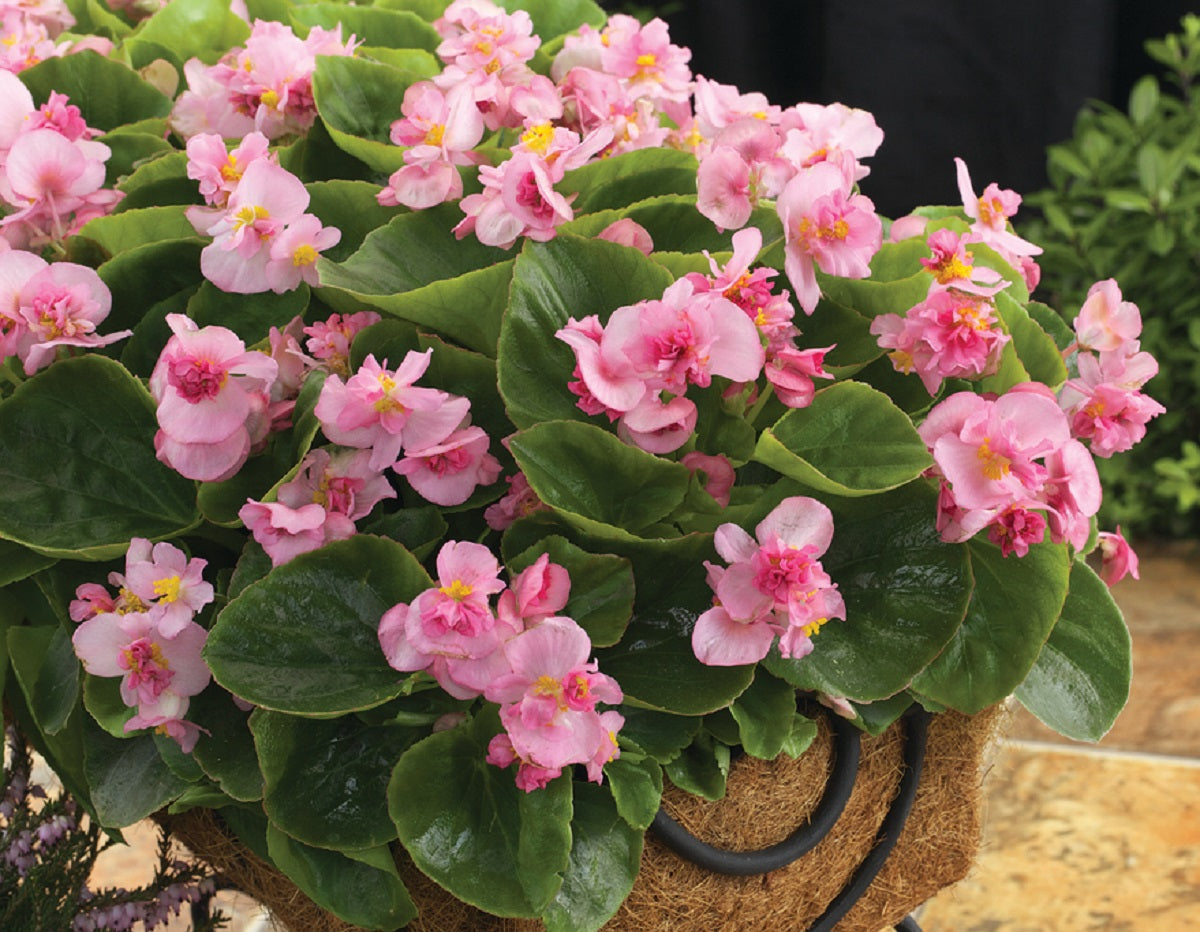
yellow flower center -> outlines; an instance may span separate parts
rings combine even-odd
[[[234,229],[239,230],[246,226],[255,224],[257,221],[268,219],[270,215],[266,208],[257,205],[240,208],[235,214]]]
[[[440,593],[460,602],[469,597],[473,591],[473,587],[464,583],[460,579],[456,579],[448,586],[444,586],[439,589]]]
[[[268,89],[262,93],[260,99],[262,103],[268,107],[273,109],[277,108],[280,99],[278,93],[273,90]]]
[[[147,611],[148,607],[136,594],[126,588],[122,587],[119,591],[118,606],[117,604],[116,613],[122,615],[133,613],[139,613]]]
[[[990,438],[985,438],[977,451],[977,457],[982,464],[983,473],[986,478],[994,481],[999,480],[1011,473],[1011,460],[1005,456],[992,450],[990,446]]]
[[[312,265],[317,260],[318,256],[317,250],[311,244],[303,244],[294,249],[292,260],[293,266],[300,267]]]
[[[554,130],[549,122],[532,127],[523,133],[520,138],[521,144],[538,154],[544,156],[550,144],[553,140]]]
[[[439,146],[442,144],[445,132],[445,124],[434,124],[428,129],[424,141],[426,145]]]
[[[940,284],[945,284],[955,280],[969,279],[973,271],[973,265],[960,260],[956,253],[930,270]],[[965,257],[970,259],[970,253]]]
[[[810,638],[815,636],[819,632],[823,625],[827,623],[828,618],[823,617],[814,620],[803,627],[804,634]]]
[[[178,600],[180,596],[181,580],[177,574],[154,581],[153,588],[155,595],[159,597],[162,602],[171,603]]]

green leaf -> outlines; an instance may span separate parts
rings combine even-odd
[[[391,122],[401,118],[400,103],[414,77],[390,66],[354,57],[320,56],[313,77],[313,96],[319,114],[335,144],[376,171],[388,174],[403,166],[403,149],[390,141]],[[305,7],[295,7],[297,13]]]
[[[726,784],[730,762],[730,752],[727,746],[715,740],[705,732],[701,732],[696,741],[687,747],[682,754],[664,766],[666,775],[674,785],[685,791],[712,801],[720,799],[725,795]]]
[[[102,265],[96,270],[112,294],[113,309],[106,321],[106,330],[136,328],[142,321],[158,318],[163,311],[158,305],[167,304],[174,310],[180,292],[189,291],[199,285],[203,278],[199,265],[199,256],[204,244],[199,238],[152,243],[125,250]],[[163,322],[160,330],[165,337],[157,348],[147,348],[146,355],[157,357],[171,331]]]
[[[376,634],[382,614],[398,602],[408,602],[431,584],[423,569],[405,549],[391,540],[361,535],[300,555],[246,588],[218,616],[203,653],[217,681],[236,695],[267,709],[320,716],[336,715],[377,705],[399,694],[403,680],[386,662]]]
[[[159,207],[149,207],[98,217],[88,222],[80,231],[79,236],[94,241],[110,256],[120,253],[132,248],[171,239],[198,239],[194,229],[184,214],[185,209],[181,204]]]
[[[562,34],[575,31],[581,24],[586,23],[597,28],[603,27],[607,21],[607,16],[603,9],[591,0],[499,0],[499,5],[510,13],[523,10],[528,12],[533,22],[533,31],[544,43]]]
[[[527,793],[517,788],[512,771],[485,763],[487,741],[501,729],[495,713],[478,717],[468,725],[435,734],[413,746],[397,762],[388,790],[389,810],[401,840],[417,867],[459,899],[498,916],[538,916],[557,894],[569,862],[571,839],[572,782],[568,774],[558,777],[543,788]]]
[[[320,26],[330,30],[340,24],[344,40],[352,34],[363,44],[405,49],[423,49],[429,52],[435,52],[441,38],[429,23],[413,12],[365,7],[357,7],[341,3],[314,3],[292,6],[289,11],[292,21],[304,27]],[[309,29],[301,29],[298,33],[306,36]]]
[[[1061,734],[1072,739],[1096,742],[1107,733],[1127,700],[1131,675],[1131,646],[1129,633],[1119,609],[1100,578],[1083,561],[1076,561],[1071,568],[1069,592],[1060,617],[1023,684],[1017,688],[1016,695],[1023,705],[1045,724]]]
[[[187,717],[208,733],[202,734],[193,751],[194,759],[207,776],[218,783],[225,794],[236,800],[247,802],[259,800],[263,797],[264,784],[248,723],[249,713],[235,705],[230,694],[220,688],[209,688],[191,699]]]
[[[264,809],[273,823],[298,841],[323,848],[356,849],[386,844],[396,837],[395,828],[388,816],[386,793],[391,773],[398,758],[419,736],[415,729],[392,725],[367,725],[353,716],[320,721],[257,709],[249,720],[265,782]]]
[[[177,151],[163,136],[150,133],[138,133],[130,131],[118,131],[100,137],[98,141],[108,146],[111,154],[106,164],[106,185],[110,186],[127,176],[139,165],[145,163],[163,155]],[[166,132],[165,127],[161,131],[162,135]]]
[[[127,196],[114,207],[114,215],[132,210],[179,204],[187,205],[201,203],[197,182],[187,177],[186,172],[188,160],[187,153],[180,151],[166,154],[138,167],[127,177],[115,186]]]
[[[791,736],[796,709],[796,692],[793,686],[760,669],[751,685],[733,702],[730,711],[739,728],[740,742],[748,754],[771,761],[780,753]]]
[[[564,234],[547,243],[526,242],[513,271],[511,300],[500,331],[498,381],[513,423],[526,427],[541,421],[585,417],[576,406],[577,397],[566,387],[576,363],[573,351],[553,334],[573,318],[578,320],[595,313],[604,324],[615,309],[649,298],[659,298],[672,279],[666,270],[634,250],[599,240],[587,240]]]
[[[842,594],[846,604],[846,621],[829,621],[814,639],[814,651],[801,660],[784,660],[774,651],[764,662],[770,671],[798,687],[858,701],[872,701],[892,696],[901,690],[944,649],[965,617],[972,581],[966,547],[943,543],[935,527],[937,493],[924,482],[919,482],[882,495],[828,502],[834,515],[834,540],[821,562]]]
[[[140,27],[137,33],[139,39],[161,44],[172,50],[182,62],[196,56],[207,64],[212,64],[233,47],[243,45],[250,34],[250,29],[246,22],[231,12],[228,0],[172,0],[157,12]]]
[[[604,772],[618,812],[629,826],[644,831],[649,827],[660,807],[663,785],[662,768],[654,758],[631,754],[624,754],[605,765]]]
[[[1158,106],[1160,95],[1157,79],[1152,75],[1144,75],[1134,86],[1131,92],[1129,102],[1129,113],[1132,120],[1135,124],[1143,124],[1147,122]]]
[[[332,180],[306,184],[310,197],[309,211],[320,219],[323,225],[337,227],[341,233],[340,242],[322,254],[327,260],[342,261],[359,248],[367,235],[375,229],[385,225],[400,212],[401,208],[380,206],[376,198],[380,186],[363,181],[345,180]]]
[[[566,173],[565,178],[554,187],[565,196],[579,193],[572,206],[577,215],[606,209],[624,207],[648,198],[672,194],[696,194],[697,161],[691,153],[668,148],[646,148],[595,161]]]
[[[549,555],[551,562],[561,565],[568,571],[571,583],[571,593],[564,612],[587,631],[594,647],[615,645],[620,639],[633,613],[635,582],[632,566],[628,560],[613,554],[598,554],[590,553],[559,536],[549,536],[514,560],[506,563],[513,573],[520,572],[544,553]]]
[[[1044,383],[1052,388],[1059,386],[1067,379],[1067,371],[1060,352],[1054,340],[1038,322],[1033,319],[1025,308],[1002,291],[995,298],[997,310],[1011,336],[1019,360],[1031,378]]]
[[[810,407],[788,411],[775,425],[763,431],[753,458],[819,491],[837,495],[854,496],[869,495],[903,485],[918,476],[934,462],[909,417],[883,393],[863,383],[847,381],[817,392]]]
[[[65,94],[70,98],[71,105],[79,107],[83,119],[89,126],[106,132],[145,118],[166,116],[171,110],[171,101],[127,67],[89,50],[74,54],[48,58],[36,65],[21,72],[20,77],[29,89],[37,105],[44,104],[53,90]]]
[[[0,540],[0,588],[28,577],[54,564],[55,558],[44,555],[7,540]]]
[[[694,739],[702,724],[702,719],[698,717],[677,715],[628,706],[623,706],[621,710],[626,721],[619,734],[620,742],[631,742],[661,763],[673,758]]]
[[[472,237],[458,241],[451,231],[462,215],[454,204],[400,215],[367,236],[359,250],[341,264],[320,260],[322,292],[344,293],[371,307],[441,332],[463,345],[493,355],[511,267],[505,263],[506,252],[479,243]]]
[[[270,859],[303,893],[325,910],[354,925],[379,930],[399,928],[416,917],[417,911],[402,882],[387,846],[346,854],[312,847],[290,838],[275,826],[268,824],[266,838]]]
[[[792,717],[790,730],[782,746],[782,751],[794,759],[800,757],[809,747],[816,738],[818,731],[816,722],[797,712]]]
[[[893,313],[903,317],[910,309],[926,299],[931,279],[922,269],[906,278],[887,281],[872,279],[851,279],[834,277],[818,272],[817,276],[821,289],[822,296],[856,312],[869,321],[881,314]]]
[[[613,798],[604,788],[588,784],[575,784],[571,828],[572,843],[568,866],[560,889],[542,915],[548,932],[592,932],[599,929],[614,915],[631,890],[638,874],[643,843],[643,833],[627,824],[618,814]]]
[[[438,75],[442,69],[440,60],[424,49],[395,48],[370,45],[365,45],[356,49],[356,57],[371,60],[389,66],[407,74],[413,79],[431,79]],[[383,9],[378,4],[374,9]]]
[[[448,526],[438,506],[430,506],[402,508],[394,512],[381,513],[362,523],[361,531],[391,538],[406,547],[417,559],[422,560],[429,556],[446,535]]]
[[[237,294],[223,291],[210,281],[204,281],[188,303],[187,312],[199,327],[217,325],[231,329],[249,346],[267,338],[271,327],[282,329],[294,318],[303,314],[309,303],[310,295],[308,286],[303,283],[296,289],[279,294],[270,291],[256,294]]]
[[[623,443],[611,433],[593,425],[570,421],[556,421],[537,424],[509,437],[509,448],[533,489],[544,503],[569,516],[577,516],[635,533],[664,518],[679,505],[686,494],[690,473],[682,466]]]
[[[0,464],[0,483],[5,489],[5,506],[0,512],[0,535],[45,554],[89,560],[109,559],[124,553],[132,537],[160,539],[178,534],[196,524],[195,485],[156,460],[152,440],[157,428],[154,403],[146,389],[119,364],[96,354],[57,362],[18,388],[0,407],[0,448],[7,452]]]
[[[37,716],[42,729],[46,734],[55,735],[66,726],[69,718],[78,706],[80,695],[81,665],[74,652],[70,636],[63,627],[55,627],[43,655],[41,667],[29,704]]]
[[[651,196],[626,208],[605,210],[581,215],[558,228],[560,233],[570,233],[591,238],[619,219],[628,218],[645,228],[652,238],[655,254],[664,252],[694,254],[707,250],[711,253],[731,253],[734,230],[719,231],[709,219],[698,211],[696,194]],[[782,236],[782,227],[773,208],[761,207],[754,211],[749,223],[763,231],[764,242]],[[700,256],[697,270],[708,276],[712,270],[706,257]]]
[[[101,825],[108,827],[124,827],[139,821],[178,797],[189,784],[174,774],[161,757],[152,735],[144,733],[125,738],[114,738],[89,721],[85,721],[84,740],[86,775],[96,813]]]
[[[974,714],[1006,698],[1025,678],[1061,612],[1067,593],[1069,559],[1065,545],[1044,544],[1032,546],[1025,557],[1002,557],[999,548],[987,542],[967,542],[975,584],[966,618],[942,654],[913,680],[912,688],[918,693],[966,714]]]

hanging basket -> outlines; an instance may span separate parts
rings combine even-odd
[[[637,883],[618,913],[605,927],[606,932],[761,929],[786,921],[786,928],[870,932],[895,924],[939,891],[965,877],[978,849],[982,819],[981,785],[986,753],[1005,713],[998,706],[971,717],[954,713],[904,718],[876,738],[820,720],[818,737],[802,758],[765,761],[743,756],[732,766],[725,799],[712,803],[671,787],[666,790],[659,822],[647,835]],[[201,860],[265,906],[291,932],[340,932],[357,929],[318,908],[278,871],[255,856],[228,833],[212,810],[195,810],[169,819],[168,829]],[[408,928],[414,932],[530,932],[544,928],[538,920],[495,919],[449,896],[401,856],[400,871],[421,914]],[[728,852],[756,852],[748,856],[728,856]]]

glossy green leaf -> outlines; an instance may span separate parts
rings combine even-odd
[[[172,239],[198,239],[193,227],[184,215],[185,208],[181,205],[137,209],[95,218],[83,227],[78,236],[95,241],[110,257],[135,247]]]
[[[201,327],[213,325],[222,326],[234,331],[248,347],[267,338],[271,327],[282,329],[294,318],[302,315],[308,306],[310,297],[308,286],[302,282],[298,288],[279,294],[270,291],[252,294],[237,294],[224,291],[208,281],[204,281],[188,303],[188,315]]]
[[[106,185],[110,186],[132,173],[138,165],[151,161],[160,156],[179,151],[163,137],[165,126],[159,134],[118,131],[100,137],[98,141],[109,147],[110,155],[106,165]]]
[[[53,90],[69,96],[71,105],[79,107],[82,117],[89,126],[104,131],[146,118],[166,116],[171,110],[171,101],[127,67],[89,50],[74,54],[47,58],[36,65],[21,72],[20,77],[30,90],[36,105],[44,104]]]
[[[217,681],[236,695],[265,708],[300,714],[335,715],[376,705],[400,693],[402,678],[388,665],[379,646],[377,632],[382,613],[399,602],[408,602],[431,584],[418,562],[402,546],[384,538],[359,535],[298,556],[241,592],[218,616],[203,653]]]
[[[771,761],[780,753],[791,736],[796,707],[796,688],[760,669],[751,685],[731,704],[730,711],[738,726],[741,744],[750,755]]]
[[[534,34],[546,42],[562,34],[575,31],[581,24],[586,23],[597,28],[603,27],[607,21],[607,16],[603,9],[591,0],[499,0],[499,5],[510,13],[519,10],[527,11],[532,19]]]
[[[813,640],[814,651],[802,660],[786,660],[773,653],[764,661],[771,672],[796,686],[858,701],[882,699],[898,693],[945,648],[964,619],[973,582],[966,547],[943,543],[935,527],[937,493],[922,481],[882,495],[829,502],[834,515],[834,540],[821,562],[846,602],[846,621],[830,620]]]
[[[1070,587],[1062,613],[1023,684],[1017,688],[1016,695],[1023,705],[1049,727],[1069,738],[1097,742],[1109,731],[1128,698],[1131,675],[1131,646],[1129,632],[1119,610],[1104,584],[1084,562],[1076,561],[1071,568]]]
[[[188,783],[174,774],[161,757],[153,737],[145,732],[125,738],[114,738],[89,720],[85,724],[84,739],[86,775],[96,813],[101,825],[108,827],[124,827],[139,821],[177,797],[187,788]]]
[[[631,742],[661,763],[670,760],[692,741],[702,725],[702,719],[697,716],[676,715],[627,705],[621,708],[626,721],[618,735],[621,742]]]
[[[376,199],[380,187],[364,181],[346,180],[332,180],[306,184],[310,197],[309,212],[317,216],[325,226],[336,226],[341,234],[340,242],[323,253],[324,258],[335,261],[342,261],[358,249],[368,234],[387,223],[400,212],[403,208],[381,206]]]
[[[889,281],[877,280],[873,278],[861,279],[838,278],[818,273],[818,280],[823,296],[855,311],[868,320],[885,313],[894,313],[903,317],[909,309],[926,299],[931,278],[921,269],[908,277]]]
[[[510,305],[504,317],[500,337],[498,379],[512,421],[521,427],[552,419],[584,418],[576,405],[577,397],[566,388],[576,363],[573,351],[553,334],[573,318],[578,320],[595,313],[603,324],[617,307],[635,304],[642,299],[659,298],[672,279],[666,270],[635,251],[605,241],[587,240],[563,234],[546,243],[527,242],[515,264]]]
[[[390,142],[390,124],[401,117],[400,104],[413,76],[387,65],[352,57],[320,56],[313,77],[313,95],[318,112],[336,145],[377,171],[390,174],[403,165],[403,149]],[[376,11],[386,16],[388,11]]]
[[[1028,673],[1060,613],[1067,594],[1069,559],[1065,545],[1042,544],[1033,546],[1025,557],[1003,557],[998,547],[987,542],[971,541],[967,543],[975,583],[966,618],[942,654],[913,680],[912,688],[918,693],[964,713],[973,714],[1000,701],[1012,693]]]
[[[0,588],[26,578],[54,564],[55,558],[44,555],[7,540],[0,540]]]
[[[870,319],[852,308],[840,304],[832,299],[824,298],[819,303],[813,315],[804,325],[804,345],[814,347],[833,346],[832,350],[825,356],[826,368],[830,371],[844,370],[852,372],[880,357],[884,352],[879,346],[876,336],[869,331]]]
[[[903,485],[920,475],[934,463],[910,418],[883,393],[861,382],[840,382],[817,392],[810,407],[792,410],[762,433],[753,458],[818,491],[845,496],[869,495]]]
[[[434,52],[442,39],[431,25],[415,13],[404,11],[352,6],[341,3],[322,2],[291,6],[290,13],[292,20],[303,27],[320,26],[330,30],[340,24],[344,40],[352,34],[363,44],[407,49],[412,48]],[[300,33],[307,36],[307,28]]]
[[[564,567],[568,572],[571,584],[570,596],[564,612],[587,631],[594,647],[611,646],[619,641],[633,613],[635,580],[629,560],[613,554],[592,554],[557,535],[546,538],[514,560],[507,562],[510,572],[517,573],[532,563],[543,553],[549,554],[550,561]]]
[[[416,79],[431,79],[439,74],[442,69],[441,61],[434,55],[423,49],[396,48],[366,45],[356,49],[356,57],[372,60],[404,72]],[[376,9],[382,8],[376,4]]]
[[[160,304],[169,304],[173,310],[177,305],[177,296],[180,292],[193,290],[203,279],[199,266],[199,257],[204,244],[200,239],[162,241],[128,249],[102,264],[96,271],[112,294],[113,309],[106,321],[106,330],[135,329],[144,319],[160,317]],[[160,332],[169,337],[169,330],[163,322]],[[156,358],[162,348],[161,344],[153,354]]]
[[[568,232],[591,238],[619,219],[627,218],[641,225],[651,235],[655,253],[664,252],[694,254],[707,250],[711,253],[731,253],[734,230],[719,231],[710,219],[699,213],[695,193],[653,196],[638,202],[627,208],[605,210],[581,215],[559,227],[559,232]],[[782,228],[774,208],[760,207],[753,212],[749,223],[761,229],[765,243],[782,235]],[[712,272],[708,259],[701,256],[698,270],[708,276]]]
[[[684,499],[690,475],[686,468],[623,443],[614,435],[598,427],[573,421],[557,421],[538,424],[509,437],[509,447],[529,482],[542,501],[565,514],[574,515],[635,533],[668,515]]]
[[[424,560],[444,538],[448,530],[448,525],[438,506],[430,506],[404,508],[391,512],[380,512],[361,523],[360,531],[389,538],[403,545],[419,560]]]
[[[1025,369],[1032,378],[1054,388],[1066,381],[1067,371],[1060,352],[1053,339],[1029,314],[1023,306],[1002,291],[995,298],[997,309],[1005,327],[1012,337],[1012,342],[1017,355]]]
[[[75,658],[65,631],[58,626],[38,626],[11,627],[7,633],[7,646],[30,711],[34,717],[41,732],[48,736],[55,735],[65,727],[78,702],[79,695],[80,665]]]
[[[393,725],[367,725],[353,716],[319,721],[257,709],[250,721],[265,783],[264,809],[273,823],[295,839],[316,847],[343,849],[366,848],[386,844],[396,837],[395,828],[388,816],[386,792],[395,762],[420,734],[415,729]]]
[[[271,861],[307,896],[325,910],[346,921],[367,929],[388,930],[398,928],[415,918],[417,911],[402,882],[387,847],[374,848],[349,854],[312,847],[290,838],[274,825],[267,825],[266,840]]]
[[[675,786],[685,791],[712,801],[720,799],[725,795],[726,783],[729,771],[730,759],[729,747],[702,731],[697,740],[686,748],[680,755],[664,766],[665,774]]]
[[[569,775],[560,776],[542,789],[527,793],[517,788],[512,769],[502,770],[485,762],[487,743],[501,729],[496,715],[481,715],[468,725],[435,734],[413,746],[398,761],[388,789],[389,810],[401,840],[417,867],[462,901],[500,916],[539,916],[557,893],[568,865],[571,841],[572,782]]]
[[[572,844],[568,866],[560,889],[542,915],[548,932],[596,932],[614,915],[631,890],[638,874],[643,843],[643,833],[627,824],[618,814],[613,798],[603,787],[580,783],[575,785],[571,823]]]
[[[196,181],[188,178],[186,172],[188,160],[186,152],[181,151],[166,154],[138,167],[115,187],[126,195],[115,207],[113,213],[117,214],[131,210],[179,204],[198,204],[202,202]]]
[[[653,197],[672,194],[695,194],[697,165],[695,157],[690,153],[668,148],[646,148],[595,161],[567,173],[555,189],[566,195],[579,194],[572,206],[577,215],[611,208],[620,208]]]
[[[644,831],[649,827],[660,807],[663,785],[662,767],[653,757],[630,754],[624,754],[605,765],[605,777],[620,815],[631,827]]]
[[[231,12],[228,0],[172,0],[157,12],[139,28],[137,35],[141,39],[161,44],[174,51],[181,60],[197,57],[207,64],[211,64],[235,46],[243,45],[251,32],[246,22]]]
[[[124,553],[132,537],[159,539],[177,534],[196,524],[195,486],[155,459],[152,439],[157,428],[154,402],[144,387],[116,362],[95,354],[57,362],[21,386],[0,407],[0,449],[7,451],[0,463],[0,484],[5,488],[5,507],[0,510],[0,535],[46,554],[87,560],[108,559]]]
[[[470,348],[493,356],[511,270],[505,252],[479,243],[472,236],[458,242],[451,231],[462,215],[456,210],[434,208],[416,213],[403,214],[367,236],[359,250],[342,264],[320,261],[320,273],[323,290],[340,291],[376,309],[443,333]]]
[[[817,736],[818,731],[816,722],[799,713],[792,715],[791,727],[782,747],[782,752],[787,754],[793,758],[798,758],[809,748]]]
[[[191,699],[187,718],[205,730],[193,751],[194,758],[206,775],[217,783],[225,794],[236,800],[247,802],[262,799],[264,783],[248,722],[249,713],[237,707],[228,692],[212,686]]]

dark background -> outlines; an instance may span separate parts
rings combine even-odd
[[[1124,108],[1135,79],[1161,68],[1144,54],[1143,41],[1176,31],[1183,13],[1200,11],[1200,3],[1183,0],[748,0],[678,0],[656,6],[670,25],[672,42],[692,48],[692,71],[744,91],[760,91],[782,107],[801,101],[842,103],[872,111],[886,138],[861,186],[883,215],[896,217],[923,203],[958,203],[953,157],[966,159],[977,192],[992,180],[1025,195],[1045,185],[1045,147],[1070,137],[1075,113],[1093,97]],[[622,4],[609,1],[607,9],[620,9]]]

